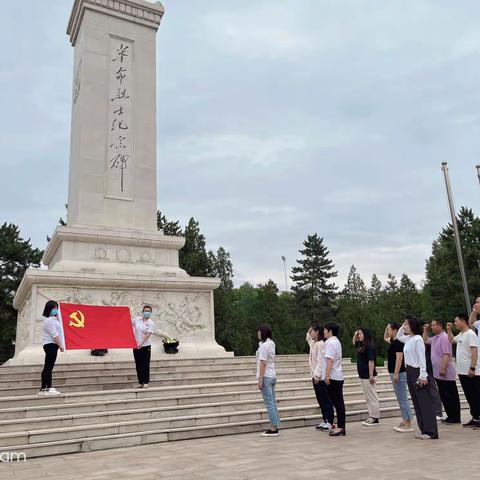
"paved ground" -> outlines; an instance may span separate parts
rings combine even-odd
[[[56,477],[62,480],[117,480],[135,478],[145,480],[163,479],[180,480],[252,480],[305,479],[328,478],[332,480],[364,480],[368,479],[411,480],[423,479],[440,480],[461,480],[480,479],[480,431],[467,430],[459,426],[441,426],[440,439],[435,441],[422,441],[414,439],[412,434],[398,434],[391,429],[397,423],[397,419],[387,419],[379,427],[364,427],[358,423],[348,425],[348,437],[330,438],[325,434],[309,428],[284,430],[278,438],[263,438],[256,434],[247,434],[167,443],[137,447],[27,460],[20,464],[0,463],[0,479],[21,480]]]

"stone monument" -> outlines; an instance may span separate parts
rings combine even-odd
[[[43,262],[49,269],[28,269],[13,301],[18,313],[15,355],[8,364],[33,364],[43,362],[42,337],[42,311],[46,300],[102,305],[129,305],[133,314],[139,314],[144,303],[152,306],[156,332],[152,337],[152,358],[164,355],[162,340],[167,335],[180,339],[180,352],[177,356],[194,358],[232,356],[214,341],[213,290],[219,286],[219,279],[191,277],[179,267],[178,252],[184,244],[184,238],[167,236],[157,230],[156,141],[156,33],[164,12],[162,5],[141,0],[75,0],[67,30],[74,52],[71,137],[67,225],[57,227],[44,253]],[[93,361],[89,351],[68,351],[58,356],[58,362]],[[106,357],[96,357],[95,361],[106,361],[132,359],[130,350],[110,350]]]

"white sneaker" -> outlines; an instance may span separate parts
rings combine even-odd
[[[328,422],[324,422],[324,423],[320,430],[326,432],[330,432],[333,428],[333,426]]]
[[[414,428],[410,426],[411,427],[404,425],[406,424],[402,424],[394,428],[394,431],[401,433],[406,433],[415,431],[414,430]]]
[[[51,391],[56,392],[60,394],[62,392],[58,391],[55,387],[49,387],[51,388],[47,390]]]
[[[326,422],[324,421],[321,422],[321,423],[316,426],[315,427],[316,430],[323,430],[323,429],[325,426]]]
[[[426,434],[418,433],[415,436],[416,439],[423,440],[431,440],[432,438],[432,437]]]
[[[46,390],[41,390],[38,392],[38,396],[45,396],[46,392]]]
[[[46,391],[45,391],[44,395],[47,396],[57,396],[61,394],[60,392],[52,388]]]
[[[143,384],[143,388],[149,388],[149,384],[147,383],[145,384]]]
[[[372,426],[379,425],[379,419],[377,418],[369,417],[368,419],[362,422],[362,425],[367,426]]]
[[[446,419],[442,416],[436,416],[436,420],[437,422],[441,422],[442,421]]]

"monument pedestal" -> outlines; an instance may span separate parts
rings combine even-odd
[[[200,358],[230,356],[214,339],[213,290],[219,286],[219,279],[190,277],[178,265],[178,250],[184,245],[184,239],[180,237],[165,236],[160,232],[142,232],[109,228],[87,228],[58,227],[55,232],[44,254],[43,263],[48,266],[48,270],[28,270],[15,296],[15,308],[19,309],[15,357],[9,361],[9,365],[42,363],[44,359],[42,344],[42,313],[45,302],[50,299],[61,302],[98,305],[129,306],[132,315],[140,315],[144,304],[152,305],[155,332],[152,336],[152,357],[169,356],[164,351],[162,341],[165,336],[177,338],[180,342],[178,358]],[[89,351],[70,351],[59,353],[58,361],[62,363],[127,360],[132,358],[132,350],[112,350],[104,357],[92,357]]]

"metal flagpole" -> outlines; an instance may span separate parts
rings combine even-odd
[[[456,217],[456,213],[454,205],[453,196],[451,189],[449,176],[447,162],[442,162],[442,170],[444,174],[447,195],[454,233],[454,235],[457,253],[459,267],[462,281],[465,299],[467,311],[467,315],[471,310],[471,306],[465,270],[461,248],[460,238],[458,228]]]
[[[480,183],[480,165],[476,165],[477,173],[477,175]]]
[[[285,283],[285,291],[288,291],[287,273],[286,262],[286,257],[284,256],[280,257],[282,258],[284,265]]]

